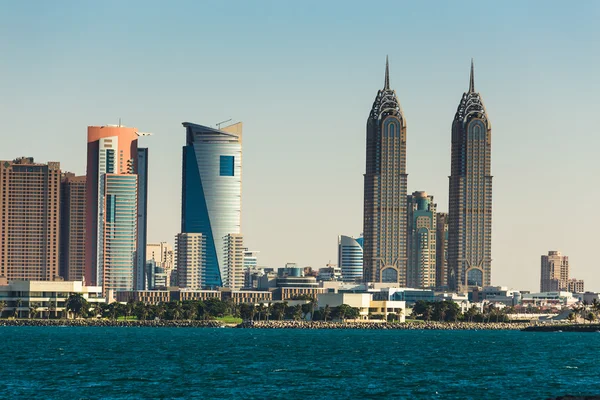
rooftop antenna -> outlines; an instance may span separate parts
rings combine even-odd
[[[231,117],[230,119],[222,121],[218,123],[216,123],[217,129],[221,130],[220,129],[222,124],[232,121]]]
[[[118,126],[121,127],[122,126],[121,123],[121,117],[119,117],[119,121]]]

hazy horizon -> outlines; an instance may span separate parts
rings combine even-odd
[[[259,251],[259,264],[276,268],[290,261],[317,269],[337,260],[337,236],[361,234],[366,122],[373,101],[384,80],[385,57],[389,54],[391,87],[395,89],[407,120],[407,154],[408,194],[421,189],[434,196],[439,212],[447,212],[451,122],[462,95],[468,88],[470,61],[474,58],[476,91],[480,92],[492,125],[493,225],[492,250],[492,284],[539,291],[540,256],[555,249],[570,257],[571,277],[586,280],[586,290],[600,291],[594,246],[600,217],[586,206],[600,196],[598,164],[594,162],[600,140],[596,119],[600,81],[600,2],[586,1],[573,5],[551,1],[487,3],[473,2],[426,4],[381,1],[378,7],[357,2],[304,2],[291,5],[270,0],[256,4],[238,1],[210,3],[185,1],[169,4],[156,1],[85,3],[70,1],[58,3],[0,3],[0,76],[1,160],[31,155],[37,162],[60,161],[63,170],[85,175],[87,125],[125,124],[155,135],[140,139],[140,145],[150,148],[148,242],[173,241],[180,228],[181,196],[181,149],[185,142],[184,121],[210,126],[230,118],[244,123],[243,146],[242,231],[248,248]]]

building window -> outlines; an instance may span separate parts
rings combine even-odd
[[[221,155],[220,158],[220,176],[234,176],[234,156],[225,156]]]

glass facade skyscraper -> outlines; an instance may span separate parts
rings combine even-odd
[[[419,191],[413,193],[407,197],[408,209],[408,228],[408,286],[414,288],[427,288],[436,286],[436,209],[437,205],[433,202],[433,196],[428,196],[426,192]]]
[[[363,242],[363,237],[356,239],[350,236],[340,235],[338,238],[338,265],[341,270],[342,280],[346,282],[355,282],[362,281],[363,275],[363,250],[362,246]]]
[[[88,158],[86,178],[87,185],[86,218],[86,266],[85,277],[88,284],[102,286],[105,294],[110,290],[117,291],[126,291],[144,288],[145,248],[147,211],[147,149],[138,149],[138,128],[126,127],[120,126],[88,126]]]
[[[133,267],[136,262],[137,215],[137,176],[133,174],[104,174],[105,200],[103,233],[104,237],[104,258],[99,261],[99,275],[103,284],[104,291],[112,290],[117,291],[123,291],[132,290],[135,286],[136,273]]]
[[[183,149],[182,194],[182,210],[181,233],[201,233],[205,241],[205,250],[202,277],[202,286],[207,288],[220,287],[227,283],[229,275],[227,255],[228,235],[241,233],[242,131],[242,122],[220,129],[221,130],[186,122],[182,124],[186,129],[186,144]]]
[[[473,62],[471,65],[469,91],[463,94],[452,124],[451,157],[451,173],[449,185],[448,246],[448,267],[449,271],[448,282],[450,287],[455,290],[462,290],[470,287],[491,285],[491,255],[492,207],[491,145],[492,133],[490,122],[480,95],[475,91]]]
[[[364,241],[364,268],[363,279],[368,282],[386,282],[397,283],[402,286],[407,285],[407,232],[406,228],[407,218],[406,202],[407,188],[406,159],[406,122],[395,91],[390,88],[389,77],[389,66],[386,60],[386,67],[384,88],[378,92],[367,121],[366,156],[366,172],[364,176],[364,227],[363,231]]]

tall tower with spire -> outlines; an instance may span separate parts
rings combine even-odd
[[[364,177],[364,216],[363,279],[367,282],[393,282],[405,286],[407,282],[407,185],[406,162],[406,122],[395,91],[390,89],[389,74],[389,63],[386,57],[386,66],[384,88],[378,91],[367,121],[366,156],[366,169]]]
[[[491,165],[491,145],[492,133],[491,124],[480,95],[475,90],[473,60],[471,60],[469,91],[463,94],[452,124],[451,155],[451,175],[449,179],[448,253],[448,283],[452,289],[462,290],[477,286],[489,286],[491,282],[492,184]]]

